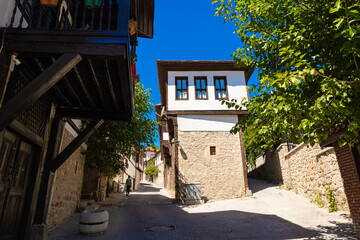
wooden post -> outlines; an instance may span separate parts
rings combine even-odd
[[[101,120],[95,120],[90,123],[61,153],[54,159],[51,162],[50,171],[55,172],[70,156],[82,143],[98,129],[104,121],[105,120],[99,119]]]
[[[54,153],[58,130],[60,123],[61,117],[56,113],[55,112],[55,116],[52,122],[51,127],[48,145],[44,164],[41,179],[40,187],[38,196],[34,222],[40,225],[46,221],[46,215],[45,217],[46,210],[47,194],[50,176],[50,163]]]

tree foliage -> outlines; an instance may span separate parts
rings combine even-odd
[[[238,102],[234,100],[224,101],[228,106],[238,109],[245,107],[252,113],[233,128],[231,132],[238,132],[240,127],[248,128],[248,132],[252,133],[252,153],[258,153],[272,146],[277,143],[284,133],[290,141],[297,143],[303,142],[313,144],[327,139],[329,131],[342,124],[347,124],[347,132],[342,137],[340,144],[352,144],[359,140],[360,120],[360,73],[359,69],[360,51],[360,3],[355,0],[250,0],[212,0],[218,5],[216,14],[224,17],[225,21],[230,21],[235,23],[237,33],[244,45],[232,53],[237,64],[250,66],[259,69],[259,77],[260,84],[250,88],[250,92],[256,93],[250,102]]]
[[[153,176],[157,176],[161,171],[156,165],[155,167],[155,159],[151,159],[148,161],[148,165],[147,165],[145,170],[145,174],[150,176],[151,178],[151,182],[153,178]]]
[[[150,116],[154,108],[153,101],[150,96],[152,90],[144,88],[142,84],[138,83],[135,87],[134,98],[134,102],[135,110],[131,122],[106,122],[88,139],[88,148],[86,152],[86,160],[87,166],[97,168],[102,172],[109,176],[116,175],[119,171],[124,169],[123,155],[128,156],[138,153],[145,149],[147,145],[151,145],[154,144],[156,133],[156,122]]]

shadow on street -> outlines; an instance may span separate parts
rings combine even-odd
[[[209,212],[189,213],[181,208],[184,207],[171,204],[172,199],[160,194],[160,188],[155,187],[150,184],[142,184],[138,192],[132,192],[129,197],[125,197],[124,194],[117,194],[107,202],[114,203],[114,205],[108,205],[101,207],[109,212],[109,228],[103,235],[95,236],[84,236],[79,233],[77,225],[78,218],[78,214],[75,215],[68,221],[53,228],[50,234],[52,239],[133,239],[177,239],[181,240],[192,239],[197,240],[202,239],[206,240],[213,239],[315,239],[322,239],[322,233],[330,234],[341,229],[347,229],[352,227],[350,226],[339,225],[338,228],[323,227],[319,226],[317,231],[312,229],[307,229],[295,224],[275,215],[269,214],[263,214],[232,210],[234,211],[223,211]],[[357,239],[351,237],[350,231],[345,230],[337,236],[347,237],[345,239]]]

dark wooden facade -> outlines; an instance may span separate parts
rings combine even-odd
[[[37,237],[43,230],[43,226],[46,222],[49,181],[51,175],[91,133],[97,129],[104,120],[119,121],[130,121],[134,110],[130,51],[137,47],[137,37],[153,38],[154,0],[103,0],[99,8],[87,8],[83,0],[59,0],[57,7],[45,7],[40,5],[40,0],[13,0],[15,5],[9,27],[0,28],[0,43],[4,42],[0,57],[0,95],[2,99],[0,106],[0,239],[27,239]],[[59,134],[66,119],[87,119],[91,122],[60,154],[57,149],[59,140]],[[129,36],[128,26],[130,18],[138,23],[137,34]],[[21,63],[10,73],[9,68],[12,63],[12,56],[17,58]],[[36,225],[41,228],[32,227]]]

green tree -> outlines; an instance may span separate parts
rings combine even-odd
[[[103,173],[108,176],[115,176],[120,170],[124,170],[124,163],[122,159],[123,155],[128,156],[139,153],[146,148],[147,145],[153,145],[155,140],[156,132],[156,121],[151,118],[151,114],[154,108],[153,101],[150,96],[152,90],[146,89],[140,83],[135,86],[134,101],[135,110],[131,122],[113,122],[109,121],[102,124],[102,126],[88,139],[88,148],[86,152],[86,163],[88,167],[97,168]]]
[[[145,174],[150,176],[151,183],[153,181],[153,177],[158,175],[161,171],[156,165],[155,167],[155,159],[151,159],[148,161],[148,165],[147,165],[145,170]]]
[[[232,0],[212,0],[218,4],[216,15],[224,17],[225,21],[230,21],[235,23],[237,33],[244,44],[232,54],[238,65],[247,65],[258,69],[260,85],[250,87],[250,92],[256,92],[249,103],[244,99],[241,103],[234,100],[222,102],[236,109],[245,107],[252,113],[233,128],[232,132],[238,132],[240,127],[251,128],[252,136],[252,151],[256,153],[275,145],[284,133],[290,141],[297,143],[303,142],[313,144],[327,139],[329,131],[342,124],[347,124],[347,132],[342,137],[341,144],[352,144],[359,140],[360,120],[360,73],[359,69],[360,51],[360,3],[355,0],[319,0],[315,1],[301,0]]]

